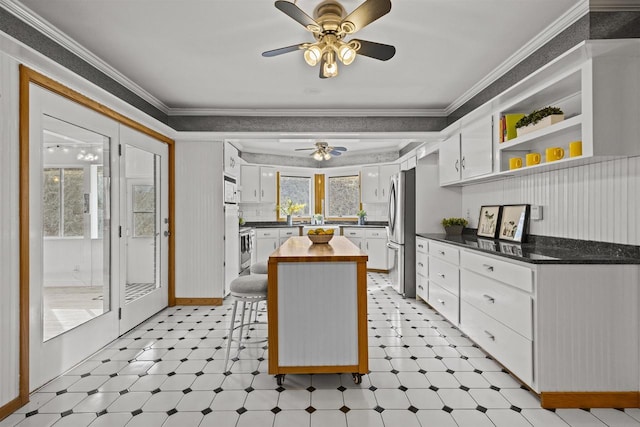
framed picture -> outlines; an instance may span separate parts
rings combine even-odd
[[[499,239],[520,242],[525,241],[528,230],[528,226],[530,210],[530,205],[526,204],[527,205],[507,205],[503,206],[500,222]]]
[[[500,223],[501,211],[502,207],[498,205],[494,206],[482,206],[480,210],[480,215],[478,223],[477,236],[482,237],[487,237],[493,239],[495,239],[497,235]]]
[[[523,254],[521,246],[517,244],[511,243],[500,242],[500,252],[507,254],[518,256],[523,256]]]
[[[481,239],[477,239],[478,247],[485,250],[492,251],[497,251],[497,246],[495,241],[493,240]]]

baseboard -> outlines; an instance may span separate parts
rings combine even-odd
[[[640,393],[632,391],[630,392],[540,392],[541,406],[546,409],[559,408],[635,408],[640,407]]]
[[[175,298],[175,305],[194,306],[201,306],[199,305],[206,306],[206,305],[219,306],[223,304],[223,298]]]
[[[384,273],[388,273],[389,271],[390,270],[380,269],[369,269],[368,267],[367,272],[369,272]]]
[[[23,406],[23,404],[19,396],[9,402],[2,406],[0,406],[0,420],[2,420],[10,415],[22,406]]]

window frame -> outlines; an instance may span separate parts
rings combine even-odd
[[[276,198],[276,206],[280,206],[281,202],[280,198],[281,196],[281,177],[298,178],[307,178],[309,181],[309,205],[308,203],[309,216],[294,216],[297,220],[310,221],[315,211],[315,190],[314,174],[304,173],[299,171],[283,170],[278,170],[276,178],[277,185]],[[276,209],[276,221],[283,222],[287,220],[286,216],[281,216],[280,209]]]
[[[88,170],[87,165],[81,164],[56,164],[52,165],[42,165],[43,175],[45,170],[50,170],[55,169],[59,171],[60,180],[58,184],[59,186],[59,194],[60,194],[58,207],[59,217],[58,231],[57,235],[44,235],[44,229],[43,232],[43,239],[62,239],[77,240],[85,238],[85,231],[80,235],[75,235],[69,236],[64,234],[64,216],[65,218],[64,197],[65,192],[64,189],[64,169],[81,169],[83,173],[83,184],[82,193],[83,195],[87,193],[87,174]],[[84,196],[82,202],[85,203]],[[42,196],[44,200],[44,192]]]
[[[331,178],[350,177],[357,177],[358,183],[358,198],[357,202],[358,210],[362,209],[362,204],[361,200],[362,196],[361,180],[360,169],[350,168],[347,169],[336,171],[332,173],[325,174],[325,192],[324,196],[325,206],[325,212],[329,212],[331,207],[330,198],[330,182]],[[358,222],[357,211],[351,216],[325,216],[325,220],[333,221]]]

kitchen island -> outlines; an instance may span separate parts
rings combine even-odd
[[[268,330],[269,374],[274,374],[281,385],[285,374],[332,373],[352,373],[355,383],[360,383],[362,374],[368,373],[368,359],[366,271],[367,255],[345,237],[336,235],[328,244],[314,244],[305,236],[290,238],[268,258],[268,309],[269,317]]]

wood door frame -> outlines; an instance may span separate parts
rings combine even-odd
[[[36,71],[20,63],[19,125],[19,237],[20,241],[19,258],[19,392],[18,398],[10,403],[13,408],[17,399],[20,407],[29,402],[29,274],[30,270],[29,245],[29,146],[30,83],[32,83],[108,117],[121,124],[143,133],[168,145],[169,164],[168,177],[169,228],[168,259],[168,306],[175,306],[175,238],[173,233],[175,220],[175,141],[139,123]]]

